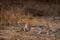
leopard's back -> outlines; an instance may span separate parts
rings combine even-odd
[[[26,17],[23,18],[17,21],[20,23],[23,23],[28,24],[32,26],[36,26],[41,25],[45,26],[47,22],[45,19],[41,18],[31,18],[33,19]]]

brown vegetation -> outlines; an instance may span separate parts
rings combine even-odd
[[[0,40],[60,40],[60,1],[58,0],[0,0]]]

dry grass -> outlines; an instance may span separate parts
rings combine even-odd
[[[17,0],[14,1],[10,0],[5,0],[7,1],[2,0],[1,2],[0,0],[0,6],[1,4],[0,11],[0,40],[60,40],[60,14],[59,16],[60,11],[59,13],[60,7],[59,2],[57,0],[55,1],[42,1],[44,0],[40,1],[42,0],[38,1],[37,0],[33,1],[29,1]],[[27,26],[30,27],[30,31],[29,29],[26,33],[24,30],[24,28],[26,23],[30,25]],[[42,32],[39,34],[37,34],[38,31],[39,33],[39,29],[41,29],[43,30],[40,30]]]

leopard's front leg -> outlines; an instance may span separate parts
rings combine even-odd
[[[29,24],[25,24],[24,28],[22,29],[26,32],[30,31],[30,29],[28,25]]]

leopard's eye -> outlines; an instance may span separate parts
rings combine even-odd
[[[22,19],[21,21],[23,21]]]

